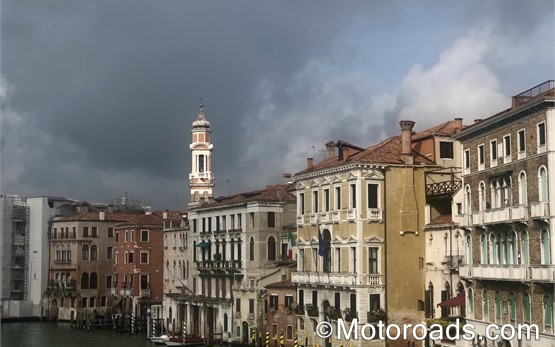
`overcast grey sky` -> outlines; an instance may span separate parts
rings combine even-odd
[[[188,188],[190,128],[197,115],[200,96],[204,98],[206,116],[213,126],[215,195],[238,192],[280,182],[282,173],[302,170],[309,155],[321,159],[325,141],[342,139],[365,147],[399,131],[398,119],[415,119],[417,131],[455,117],[463,117],[467,124],[511,106],[509,97],[554,77],[554,1],[322,1],[51,1],[1,0],[1,192],[24,196],[55,195],[90,201],[111,201],[128,193],[130,198],[145,199],[158,209],[185,207],[189,197]]]

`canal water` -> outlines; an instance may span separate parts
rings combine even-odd
[[[112,330],[106,329],[91,330],[89,331],[71,328],[69,323],[13,322],[15,323],[2,323],[0,327],[1,342],[0,347],[68,347],[72,346],[85,347],[106,347],[111,346],[134,347],[153,347],[156,345],[147,339],[145,334],[131,335],[127,333],[118,333]]]

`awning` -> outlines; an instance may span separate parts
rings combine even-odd
[[[459,293],[457,296],[446,300],[438,304],[437,306],[444,307],[464,307],[465,305],[465,296],[464,291],[463,293]]]
[[[205,247],[211,244],[209,243],[211,242],[202,242],[198,244],[197,243],[196,247],[204,248]]]

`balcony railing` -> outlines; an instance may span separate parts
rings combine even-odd
[[[329,222],[330,220],[330,212],[321,212],[320,215],[320,222]]]
[[[292,273],[292,281],[296,283],[315,285],[331,285],[346,286],[359,285],[382,286],[382,274],[376,274],[362,275],[351,273],[328,273],[306,272]]]
[[[530,212],[531,218],[545,218],[549,217],[549,203],[546,201],[539,201],[537,202],[531,202],[530,205]]]
[[[352,221],[356,220],[357,216],[357,209],[355,208],[349,208],[351,209],[347,209],[347,219],[348,221]]]
[[[121,289],[120,291],[120,295],[123,296],[131,296],[132,294],[132,290],[130,289]]]
[[[525,220],[529,218],[528,207],[527,205],[514,205],[504,207],[475,212],[468,214],[463,214],[459,216],[459,222],[461,226],[478,226],[486,224],[506,223],[509,222]],[[532,217],[534,213],[533,206],[532,208]]]
[[[333,223],[337,222],[337,223],[341,221],[341,212],[340,210],[336,210],[331,212],[331,219]]]
[[[464,265],[459,267],[459,276],[463,278],[475,278],[496,280],[505,281],[526,281],[547,282],[551,282],[555,280],[555,265]]]
[[[318,214],[316,213],[312,213],[311,215],[310,213],[309,220],[310,224],[315,225],[318,223]]]
[[[368,208],[367,211],[367,218],[368,222],[382,222],[383,218],[383,210],[378,208]]]
[[[297,225],[304,225],[305,221],[304,219],[304,215],[297,215],[296,217]]]

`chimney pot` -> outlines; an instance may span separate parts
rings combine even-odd
[[[342,150],[342,157],[343,161],[347,161],[349,157],[350,149],[348,147],[344,147],[340,150]]]
[[[330,141],[325,144],[326,148],[326,159],[327,159],[331,158],[335,156],[335,143],[332,141]]]
[[[314,161],[313,163],[313,158],[307,158],[307,169],[312,169],[313,167]]]
[[[399,122],[402,131],[401,136],[401,154],[406,155],[412,155],[412,131],[415,124],[415,121],[403,120]]]
[[[463,124],[463,118],[455,118],[454,121],[454,133],[458,133],[462,130]]]

